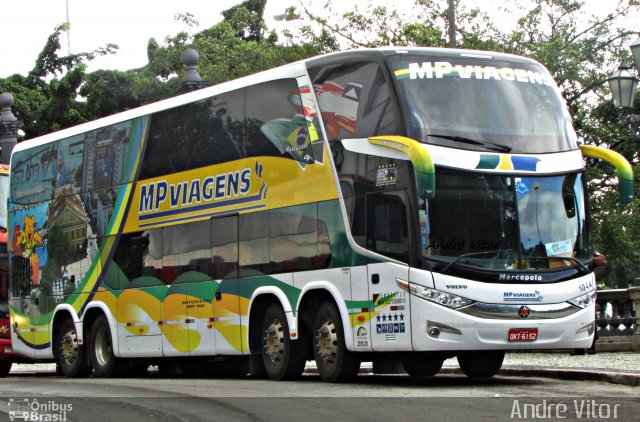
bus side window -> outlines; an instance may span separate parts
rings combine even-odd
[[[317,265],[318,253],[318,232],[317,203],[295,206],[271,212],[270,237],[270,258],[271,272],[276,273],[312,270]]]
[[[147,237],[149,241],[148,247],[143,259],[143,275],[156,278],[160,280],[165,284],[169,282],[164,275],[163,270],[162,252],[163,242],[162,229],[153,229],[146,232]]]
[[[280,79],[252,86],[247,88],[246,115],[247,134],[246,141],[247,156],[273,156],[292,159],[300,161],[311,162],[313,157],[311,143],[318,135],[308,127],[307,120],[304,114],[298,85],[296,79]]]
[[[380,65],[374,62],[362,62],[360,63],[351,63],[338,67],[323,67],[310,69],[310,73],[329,140],[333,140],[349,138],[364,138],[376,135],[391,134],[398,134],[395,112],[389,86]]]
[[[230,216],[215,218],[211,220],[212,252],[213,266],[212,279],[222,279],[238,270],[238,216]]]
[[[211,279],[212,267],[211,242],[211,220],[206,220],[166,227],[163,230],[162,255],[164,282],[168,284],[172,283],[200,281]]]
[[[408,249],[408,235],[406,203],[404,191],[400,191],[381,194],[377,193],[367,195],[367,248],[387,256],[407,262],[409,258]]]
[[[245,89],[239,89],[199,101],[159,112],[151,116],[150,127],[139,179],[144,179],[203,167],[241,158],[245,156],[243,141],[245,130],[244,104],[245,100]]]
[[[121,235],[119,240],[114,258],[114,262],[117,264],[125,279],[118,283],[121,286],[125,286],[143,275],[144,261],[144,256],[146,255],[149,244],[149,235],[145,236],[143,232],[135,232]]]
[[[270,220],[270,212],[266,211],[240,215],[239,220],[239,268],[242,276],[258,275],[256,272],[263,274],[269,274],[269,263],[270,259],[269,252]]]

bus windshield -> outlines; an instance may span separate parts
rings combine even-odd
[[[421,220],[428,221],[422,247],[424,255],[452,266],[460,264],[494,270],[552,270],[558,268],[580,266],[591,258],[592,252],[590,243],[584,182],[582,174],[557,175],[544,177],[517,177],[504,175],[475,173],[441,169],[437,173],[436,197],[425,203]]]
[[[547,153],[577,149],[576,136],[571,124],[570,117],[556,86],[546,69],[534,62],[495,60],[457,56],[443,56],[404,54],[389,57],[392,67],[409,137],[422,142],[444,146],[479,151],[492,151],[516,153]]]

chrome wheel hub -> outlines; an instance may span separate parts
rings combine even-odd
[[[102,366],[107,364],[111,356],[111,346],[108,333],[104,330],[100,330],[96,337],[95,342],[95,357],[98,363]]]
[[[73,365],[78,357],[78,350],[77,335],[75,330],[69,330],[62,336],[61,343],[61,352],[64,359],[68,364]]]
[[[318,330],[316,336],[316,344],[317,354],[325,364],[332,364],[337,355],[338,349],[338,340],[336,327],[332,321],[326,321]]]

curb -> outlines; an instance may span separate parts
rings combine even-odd
[[[589,371],[573,370],[543,369],[528,369],[504,368],[498,373],[507,376],[536,376],[554,378],[567,380],[590,381],[608,382],[608,383],[632,386],[640,386],[640,374],[603,372],[602,373]]]

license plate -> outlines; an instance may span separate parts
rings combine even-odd
[[[7,354],[13,354],[12,348],[7,346],[5,346],[4,349],[4,353]]]
[[[537,340],[538,334],[538,328],[522,328],[520,329],[509,329],[508,334],[508,342],[532,342]]]

